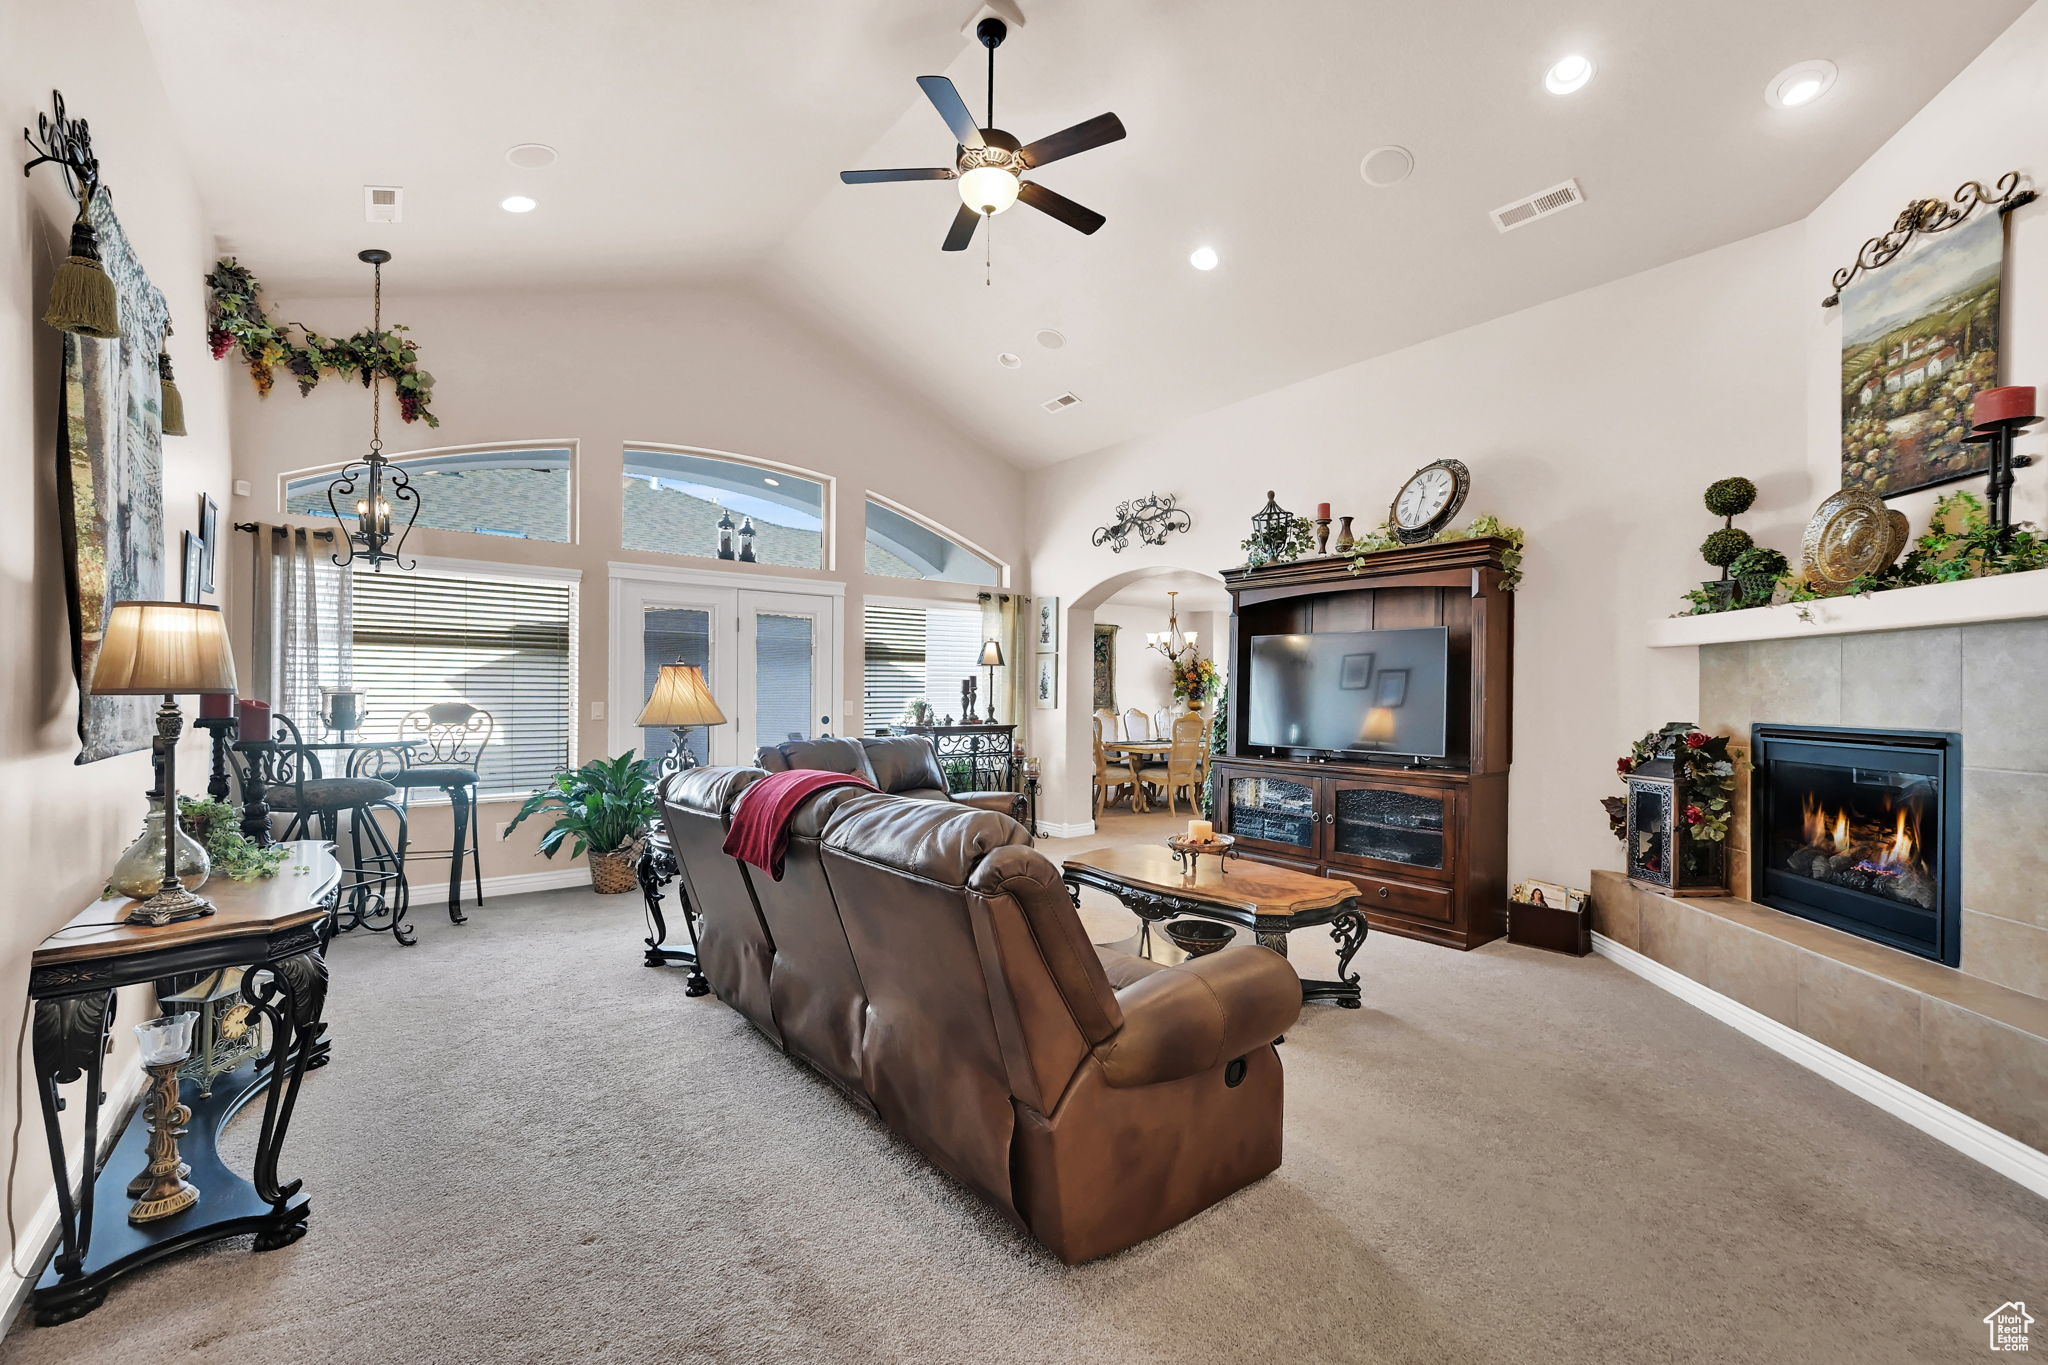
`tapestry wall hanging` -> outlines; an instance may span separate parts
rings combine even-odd
[[[74,675],[80,683],[79,764],[147,748],[155,735],[155,698],[90,695],[86,690],[111,604],[128,599],[165,600],[165,525],[162,492],[160,381],[156,367],[168,321],[167,304],[137,260],[114,213],[110,192],[103,186],[90,198],[90,220],[98,233],[102,260],[118,296],[121,337],[104,340],[64,332],[61,412],[57,454],[60,525],[65,558]]]
[[[1116,625],[1098,624],[1094,628],[1093,644],[1092,707],[1096,711],[1116,709],[1115,679]]]
[[[1994,192],[1966,183],[1949,202],[1922,199],[1907,207],[1890,232],[1865,244],[1855,265],[1837,273],[1835,296],[1842,310],[1842,485],[1888,496],[1985,474],[1990,452],[1983,444],[1967,444],[1975,394],[1998,384],[2006,214],[2032,199],[2016,174],[2002,178]]]

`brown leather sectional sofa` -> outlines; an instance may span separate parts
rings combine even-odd
[[[717,994],[784,1050],[804,1061],[1070,1264],[1113,1253],[1162,1232],[1275,1169],[1281,1161],[1282,1068],[1273,1043],[1299,1015],[1300,982],[1286,962],[1268,949],[1241,946],[1170,968],[1092,946],[1050,860],[1029,847],[1026,831],[1004,814],[844,787],[814,794],[793,820],[784,880],[777,882],[721,852],[728,818],[759,769],[698,768],[669,776],[660,795],[683,881],[701,918],[701,965]]]
[[[1005,791],[950,792],[932,741],[925,736],[860,737],[793,740],[759,748],[755,764],[768,772],[802,768],[860,775],[884,792],[930,801],[949,802],[1000,812],[1021,823],[1026,818],[1027,799],[1020,793]]]

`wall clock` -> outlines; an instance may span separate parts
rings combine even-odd
[[[1430,540],[1446,527],[1461,508],[1469,490],[1470,476],[1466,466],[1456,459],[1440,459],[1416,471],[1397,493],[1390,509],[1389,526],[1394,536],[1404,544],[1419,544]]]

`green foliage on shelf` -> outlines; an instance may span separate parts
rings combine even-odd
[[[1747,478],[1736,476],[1718,480],[1707,488],[1704,497],[1705,508],[1715,515],[1730,517],[1744,513],[1754,505],[1757,494],[1756,485]]]
[[[240,832],[240,814],[225,802],[211,799],[197,799],[179,796],[179,816],[185,830],[199,840],[208,853],[214,871],[238,882],[252,882],[273,877],[289,856],[291,850],[285,845],[257,846]]]
[[[1295,515],[1282,531],[1250,535],[1240,545],[1246,556],[1246,567],[1254,568],[1269,564],[1290,563],[1308,557],[1314,549],[1314,523],[1308,518]]]
[[[1749,533],[1739,528],[1726,527],[1713,531],[1700,545],[1700,555],[1711,567],[1727,569],[1737,557],[1752,547],[1753,539]]]
[[[1507,542],[1507,548],[1502,552],[1503,590],[1514,591],[1521,583],[1526,534],[1523,528],[1506,522],[1490,513],[1475,518],[1463,528],[1447,528],[1427,542],[1438,544],[1470,539],[1495,538]],[[1386,522],[1354,538],[1351,572],[1360,574],[1366,566],[1364,556],[1381,551],[1401,547],[1403,543],[1392,532]]]

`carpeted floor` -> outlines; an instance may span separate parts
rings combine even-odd
[[[460,929],[423,914],[418,948],[346,939],[332,950],[334,1064],[308,1079],[284,1167],[313,1193],[312,1232],[292,1248],[260,1257],[231,1242],[130,1279],[87,1319],[51,1330],[16,1324],[0,1355],[20,1365],[185,1359],[297,1362],[986,1361],[1920,1362],[1977,1359],[1986,1347],[1980,1318],[2009,1299],[2048,1300],[2048,1205],[1601,959],[1573,960],[1498,943],[1467,955],[1375,934],[1362,952],[1367,1009],[1312,1008],[1287,1039],[1287,1162],[1279,1173],[1167,1235],[1103,1263],[1063,1268],[712,999],[686,1000],[681,973],[639,966],[637,898],[570,891],[494,901]],[[1129,932],[1123,912],[1091,903],[1088,927],[1099,942]],[[1108,833],[1152,837],[1157,824],[1112,815]],[[1329,973],[1327,941],[1302,944],[1302,966]]]

